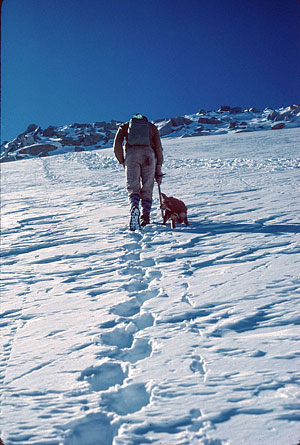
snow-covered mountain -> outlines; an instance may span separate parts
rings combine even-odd
[[[190,227],[178,226],[175,230],[162,226],[157,191],[155,195],[151,226],[133,234],[127,229],[129,212],[123,170],[115,159],[111,148],[32,159],[2,164],[2,285],[0,317],[0,385],[1,407],[0,436],[6,445],[278,445],[297,445],[300,439],[299,416],[300,392],[299,318],[300,308],[299,244],[300,128],[281,130],[162,140],[165,154],[163,192],[184,200],[188,208]],[[184,123],[180,131],[192,131],[199,114],[192,125]],[[75,135],[76,128],[65,127],[65,131]],[[220,128],[215,124],[203,124],[204,128]],[[236,121],[239,115],[226,114]],[[266,118],[265,125],[275,125]]]
[[[291,106],[274,110],[267,108],[262,111],[252,108],[245,110],[239,107],[222,106],[218,111],[209,111],[201,110],[195,114],[172,118],[161,119],[154,121],[159,130],[161,137],[166,138],[215,135],[219,134],[249,132],[273,129],[300,127],[300,105],[291,105]],[[121,122],[112,121],[110,122],[97,122],[90,124],[80,124],[76,123],[59,127],[50,126],[44,130],[36,124],[30,124],[26,130],[12,141],[1,145],[1,161],[4,162],[33,157],[41,157],[59,153],[74,152],[103,148],[111,146],[116,130]]]

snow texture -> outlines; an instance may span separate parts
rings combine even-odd
[[[300,130],[296,128],[278,132],[267,131],[239,134],[164,140],[165,155],[163,192],[182,200],[187,204],[190,227],[178,226],[175,230],[162,226],[157,191],[155,195],[152,224],[135,233],[128,231],[129,212],[123,174],[110,148],[88,152],[72,153],[2,164],[2,286],[0,320],[2,353],[0,363],[1,389],[1,438],[6,445],[131,445],[142,444],[179,445],[296,445],[300,439],[299,278],[299,150]]]

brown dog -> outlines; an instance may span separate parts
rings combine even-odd
[[[165,225],[168,220],[171,219],[171,228],[174,229],[177,223],[185,223],[188,227],[189,223],[187,217],[187,208],[185,204],[181,201],[177,199],[172,197],[168,197],[162,193],[162,199],[161,209],[165,211],[164,214],[163,224]]]

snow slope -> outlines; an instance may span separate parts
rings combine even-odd
[[[299,129],[287,129],[282,132],[262,132],[165,140],[164,192],[184,200],[189,209],[190,227],[179,226],[173,231],[159,224],[161,218],[156,191],[152,216],[154,222],[140,233],[128,232],[128,207],[122,170],[113,157],[112,149],[66,154],[2,164],[2,286],[0,320],[2,353],[0,362],[1,390],[1,420],[0,435],[5,444],[68,445],[200,444],[205,445],[296,445],[300,439],[299,414],[300,403],[299,374],[299,252]]]

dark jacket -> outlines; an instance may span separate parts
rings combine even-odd
[[[113,147],[115,156],[122,165],[124,163],[124,159],[123,144],[124,138],[126,139],[125,144],[125,153],[128,148],[127,136],[128,132],[129,122],[126,122],[119,127],[117,132],[115,136]],[[153,124],[149,122],[149,126],[150,144],[155,153],[157,161],[157,165],[162,165],[163,161],[163,151],[160,138],[157,127]]]

